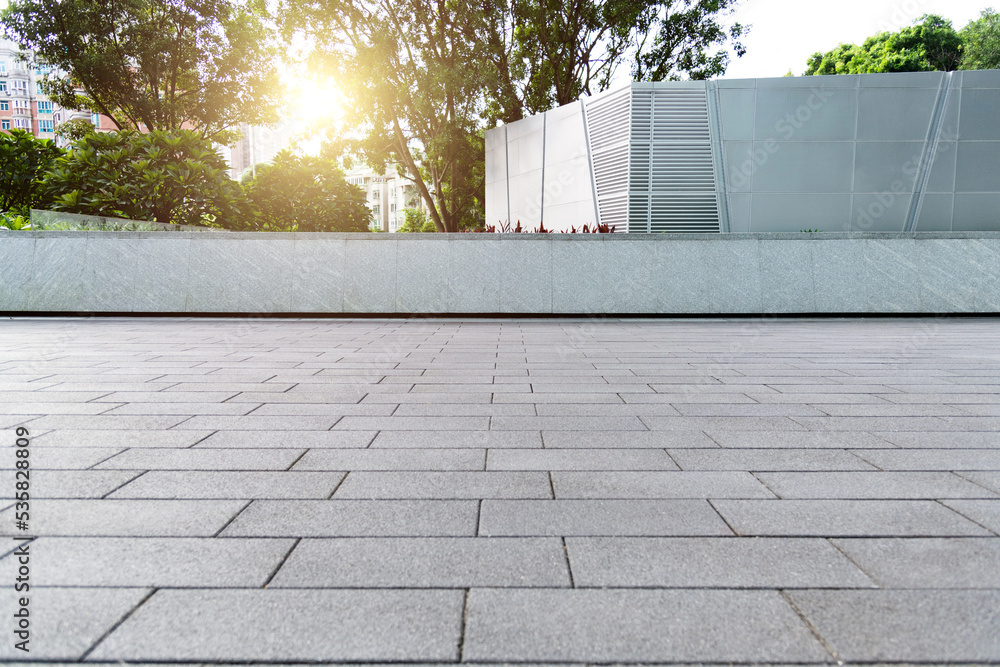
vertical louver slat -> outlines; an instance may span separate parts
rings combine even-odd
[[[706,92],[698,89],[634,91],[631,124],[631,159],[629,178],[629,201],[628,224],[630,232],[720,232]]]
[[[599,223],[616,226],[617,231],[626,232],[628,223],[629,157],[630,129],[629,125],[631,92],[630,87],[586,103],[585,108],[588,138],[590,144],[599,219]]]

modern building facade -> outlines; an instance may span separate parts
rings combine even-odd
[[[1000,70],[702,81],[635,83],[486,132],[486,222],[508,221],[560,230],[597,222],[614,225],[618,232],[947,231],[1000,230]]]

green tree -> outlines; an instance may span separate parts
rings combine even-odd
[[[56,103],[68,108],[93,110],[109,116],[119,129],[144,127],[151,130],[174,130],[189,126],[207,138],[230,139],[223,132],[239,123],[262,124],[275,120],[279,78],[272,60],[276,51],[270,39],[263,8],[222,0],[13,0],[0,19],[5,34],[34,56],[58,69],[45,79],[44,88]]]
[[[399,232],[410,233],[424,233],[437,231],[434,225],[428,218],[426,214],[423,210],[415,208],[407,208],[404,213],[404,223],[398,230]]]
[[[29,131],[15,129],[0,134],[0,212],[12,211],[26,216],[29,208],[44,208],[48,203],[48,198],[40,182],[44,175],[64,152],[50,140],[35,139]]]
[[[478,51],[488,57],[491,65],[489,118],[509,122],[607,90],[622,67],[628,66],[632,79],[646,81],[704,79],[723,74],[730,60],[729,46],[738,58],[746,52],[739,40],[748,29],[736,22],[726,27],[725,20],[732,14],[739,0],[544,0],[488,0],[466,29],[477,30]]]
[[[248,216],[245,228],[255,231],[312,231],[367,232],[371,215],[366,203],[364,190],[347,182],[334,160],[317,157],[295,155],[285,150],[276,156],[271,164],[257,165],[255,177],[246,179],[244,183],[252,214]]]
[[[912,25],[894,33],[882,32],[870,37],[860,46],[844,44],[827,53],[817,53],[809,58],[805,75],[927,71],[952,71],[958,67],[962,58],[962,40],[950,21],[936,15],[924,15]]]
[[[979,19],[971,21],[959,34],[963,41],[963,54],[961,69],[969,70],[984,69],[1000,69],[1000,15],[992,9],[987,9],[982,11]]]
[[[382,173],[388,164],[400,164],[400,173],[413,181],[431,216],[438,231],[458,231],[484,191],[483,135],[479,130],[486,70],[475,65],[480,56],[464,28],[478,13],[464,3],[447,3],[436,0],[383,0],[374,3],[361,0],[289,0],[281,14],[286,32],[305,31],[315,40],[314,63],[332,70],[346,96],[347,116],[357,119],[353,135],[333,143],[330,155],[358,155]]]
[[[226,163],[209,142],[193,131],[181,130],[176,132],[155,131],[145,134],[129,131],[87,135],[54,164],[43,180],[43,191],[54,200],[52,209],[78,213],[182,224],[200,224],[213,223],[224,227],[239,224],[243,210],[243,198],[238,184],[228,177]]]

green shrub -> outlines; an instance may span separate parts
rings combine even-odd
[[[45,191],[53,200],[52,209],[61,211],[176,224],[214,224],[225,227],[238,224],[244,207],[239,184],[229,178],[225,161],[209,143],[193,131],[182,130],[174,132],[158,131],[142,134],[130,131],[86,135],[65,156],[57,159],[43,182]]]
[[[55,161],[65,153],[51,141],[35,139],[28,131],[14,128],[7,133],[0,133],[0,212],[13,211],[18,214],[26,216],[30,208],[40,208],[48,205],[48,200],[40,184],[40,180]]]
[[[419,232],[427,233],[428,232],[435,232],[436,228],[434,224],[422,209],[409,208],[405,210],[404,224],[397,230],[400,232],[406,232],[410,233]]]

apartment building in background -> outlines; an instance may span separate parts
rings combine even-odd
[[[390,164],[383,175],[378,174],[365,164],[345,172],[346,182],[362,187],[366,196],[366,202],[372,213],[371,229],[396,233],[405,221],[405,210],[409,208],[420,209],[429,215],[429,210],[412,181],[398,174],[395,165]]]
[[[37,138],[54,140],[58,143],[64,143],[54,134],[60,125],[73,119],[86,119],[100,131],[109,131],[115,129],[114,123],[105,116],[87,111],[65,109],[51,101],[41,88],[41,81],[52,72],[52,67],[43,63],[30,64],[19,59],[20,50],[13,42],[0,40],[0,131],[22,129],[30,132]]]

